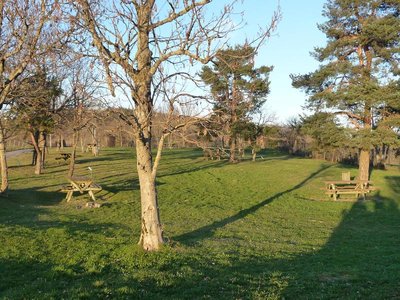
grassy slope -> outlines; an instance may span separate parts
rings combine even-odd
[[[365,202],[330,202],[320,189],[324,180],[337,179],[345,168],[321,161],[292,158],[270,151],[264,159],[255,163],[248,161],[233,165],[215,161],[203,161],[200,152],[190,150],[166,151],[158,178],[161,215],[168,244],[160,253],[145,253],[136,246],[140,228],[140,211],[138,187],[132,150],[115,150],[104,150],[98,158],[82,155],[77,173],[86,174],[88,165],[94,169],[94,177],[104,190],[98,194],[104,206],[98,209],[80,208],[89,199],[86,195],[78,196],[70,203],[66,203],[57,188],[66,181],[67,166],[54,160],[54,154],[49,157],[49,165],[42,176],[33,177],[28,155],[10,159],[11,190],[8,197],[0,199],[0,298],[58,299],[63,298],[172,298],[264,299],[269,298],[400,298],[400,213],[399,209],[400,177],[398,170],[373,171],[372,178],[380,188],[380,192]]]

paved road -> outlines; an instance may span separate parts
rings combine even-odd
[[[6,152],[6,156],[7,158],[16,156],[24,153],[28,153],[32,152],[32,149],[19,149],[21,150],[9,151],[11,152]]]

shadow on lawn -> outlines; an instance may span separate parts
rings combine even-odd
[[[292,192],[300,188],[319,174],[327,169],[331,167],[331,165],[322,165],[318,170],[311,174],[304,180],[293,187],[287,190],[278,193],[253,206],[246,209],[240,211],[236,214],[227,218],[213,222],[213,223],[176,237],[173,239],[182,243],[192,244],[198,241],[212,237],[217,229],[221,228],[229,224],[244,218],[250,214],[256,213],[259,209],[269,204],[280,197],[284,195]]]
[[[400,212],[398,202],[391,199],[383,198],[378,195],[379,201],[356,202],[349,211],[345,211],[341,223],[333,232],[329,240],[321,250],[297,257],[289,262],[298,269],[292,275],[282,296],[307,295],[312,298],[380,299],[400,299],[400,286],[398,282],[400,275],[400,254],[398,250],[400,246]],[[397,184],[400,183],[400,177],[397,177]]]
[[[204,161],[200,162],[199,162],[193,167],[194,163],[189,163],[185,165],[179,165],[178,168],[172,171],[165,172],[161,171],[159,172],[160,174],[156,177],[158,178],[162,178],[162,177],[179,175],[189,173],[191,173],[204,170],[209,169],[219,168],[227,165],[229,163],[226,161],[220,160],[222,161],[212,161],[205,163]]]
[[[69,212],[64,210],[60,207],[60,211],[54,212],[48,212],[52,206],[59,206],[61,202],[65,200],[65,193],[57,192],[49,192],[37,190],[30,188],[10,191],[9,196],[0,198],[0,225],[4,224],[8,226],[23,226],[37,230],[46,230],[49,228],[63,228],[72,234],[81,231],[88,231],[92,232],[97,230],[100,234],[104,228],[117,227],[128,230],[129,229],[113,223],[89,224],[84,214],[80,216],[73,214],[69,215]],[[81,202],[74,202],[74,198],[68,206],[71,207],[84,210]],[[41,220],[39,216],[45,216],[49,214],[57,216],[49,220]],[[90,201],[89,195],[85,193],[84,196]],[[80,194],[75,192],[74,197]],[[88,208],[87,212],[91,211]],[[67,220],[72,218],[72,221]]]

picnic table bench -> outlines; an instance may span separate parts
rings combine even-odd
[[[325,185],[325,193],[331,196],[336,201],[339,196],[345,194],[350,195],[354,195],[358,198],[361,195],[365,201],[365,195],[370,192],[376,190],[376,188],[372,186],[372,181],[364,180],[337,180],[335,181],[324,181]]]
[[[71,153],[59,153],[59,156],[54,159],[59,160],[64,159],[62,160],[66,161],[71,158]]]
[[[61,191],[62,192],[67,192],[66,199],[68,203],[72,198],[74,192],[78,192],[81,194],[87,192],[93,201],[97,201],[95,197],[94,192],[101,191],[102,187],[94,182],[92,178],[81,176],[75,176],[68,178],[70,184],[62,186]]]

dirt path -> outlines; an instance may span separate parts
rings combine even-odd
[[[9,151],[11,152],[6,152],[6,156],[7,158],[17,156],[24,153],[28,153],[32,152],[32,149],[19,149],[21,150]]]

